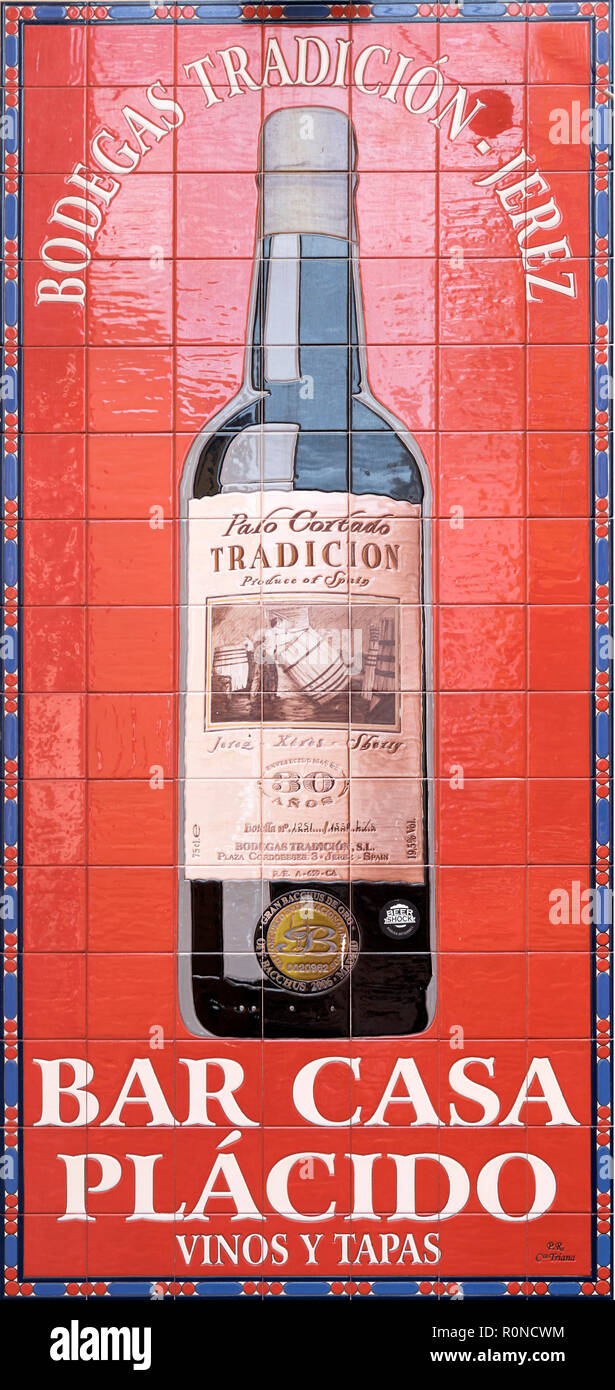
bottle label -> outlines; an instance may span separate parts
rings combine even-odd
[[[185,863],[187,877],[224,879],[363,880],[423,882],[423,628],[421,604],[421,508],[377,495],[274,491],[223,494],[190,502],[187,526],[188,603],[182,613],[186,642],[184,746],[183,750]]]

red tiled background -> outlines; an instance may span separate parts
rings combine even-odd
[[[265,1162],[301,1124],[300,1145],[344,1152],[345,1130],[307,1133],[288,1100],[293,1073],[310,1055],[361,1053],[365,1114],[398,1053],[414,1057],[444,1098],[449,1067],[463,1055],[491,1056],[505,1116],[533,1055],[549,1057],[579,1128],[549,1130],[544,1107],[527,1105],[518,1129],[405,1129],[398,1142],[457,1155],[473,1172],[497,1151],[531,1149],[555,1165],[560,1183],[554,1210],[531,1225],[497,1222],[473,1202],[441,1232],[444,1259],[432,1276],[562,1273],[542,1252],[555,1239],[575,1256],[565,1273],[589,1273],[589,971],[587,926],[550,924],[549,892],[589,878],[590,757],[588,146],[551,144],[547,135],[553,107],[588,106],[589,34],[584,24],[463,24],[440,32],[438,24],[310,26],[330,46],[340,36],[410,52],[416,65],[448,52],[447,79],[483,94],[502,129],[470,130],[454,145],[425,118],[351,88],[272,88],[207,107],[182,65],[238,39],[234,26],[91,26],[30,26],[25,43],[24,246],[24,991],[27,1265],[31,1273],[183,1274],[171,1225],[127,1227],[128,1186],[95,1199],[96,1224],[57,1227],[63,1172],[54,1155],[84,1146],[81,1131],[35,1129],[40,1078],[33,1057],[88,1056],[105,1114],[134,1054],[150,1055],[182,1112],[183,1078],[175,1056],[233,1055],[247,1066],[242,1103],[257,1109],[262,1064],[267,1128],[246,1161],[257,1185]],[[420,1039],[341,1045],[211,1044],[190,1040],[176,1008],[174,941],[177,635],[175,618],[177,482],[191,438],[240,385],[256,208],[257,136],[264,114],[287,102],[335,104],[351,114],[358,140],[358,216],[370,379],[374,393],[414,431],[429,463],[434,484],[437,730],[438,1003],[434,1023]],[[100,125],[120,136],[123,103],[148,111],[145,87],[156,78],[176,91],[187,117],[124,181],[94,242],[85,309],[34,305],[47,217]],[[476,185],[487,169],[475,142],[488,132],[493,169],[527,145],[558,203],[573,252],[579,296],[528,304],[516,237],[491,188]],[[158,1200],[170,1206],[212,1149],[208,1134],[171,1129],[153,1132],[166,1166]],[[275,33],[289,58],[293,25],[242,26],[241,41],[257,65],[263,37]],[[88,1149],[127,1153],[124,1130],[91,1128]],[[131,1143],[152,1148],[146,1107],[126,1107]],[[353,1130],[353,1143],[369,1152],[393,1147],[391,1130]],[[345,1107],[346,1071],[331,1088],[329,1104]],[[163,1048],[148,1054],[151,1029],[163,1028]],[[164,769],[164,789],[148,786],[152,766]],[[397,1105],[390,1123],[408,1126],[408,1106]],[[464,766],[464,788],[450,786],[451,767]],[[515,1203],[521,1179],[515,1171],[506,1190]],[[152,507],[163,508],[163,528],[150,526]],[[460,506],[464,527],[450,525]]]

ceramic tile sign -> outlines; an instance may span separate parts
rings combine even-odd
[[[605,3],[4,7],[4,584],[5,1288],[8,1295],[197,1295],[587,1296],[609,1292],[609,935],[611,922],[609,321],[610,13]]]

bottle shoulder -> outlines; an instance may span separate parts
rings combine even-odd
[[[221,472],[225,456],[231,444],[249,431],[253,431],[259,423],[258,400],[246,405],[239,405],[232,402],[219,418],[217,429],[214,421],[209,429],[204,429],[194,442],[187,457],[184,469],[184,475],[189,495],[197,498],[215,495],[221,490]]]
[[[427,469],[421,450],[410,431],[371,395],[354,397],[352,407],[352,472],[354,492],[379,492],[398,499],[422,503],[429,488]]]
[[[185,463],[182,490],[185,498],[213,496],[220,491],[280,487],[295,490],[349,491],[355,493],[375,493],[420,504],[425,494],[425,466],[420,449],[410,433],[375,400],[353,397],[349,430],[309,429],[302,423],[264,419],[261,396],[245,403],[237,399],[195,439]]]

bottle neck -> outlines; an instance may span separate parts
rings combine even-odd
[[[246,365],[253,389],[271,394],[295,388],[317,394],[344,384],[347,397],[360,389],[360,364],[359,343],[364,341],[363,315],[354,243],[337,237],[317,234],[286,233],[266,236],[259,242],[255,262],[253,292],[253,332]]]

